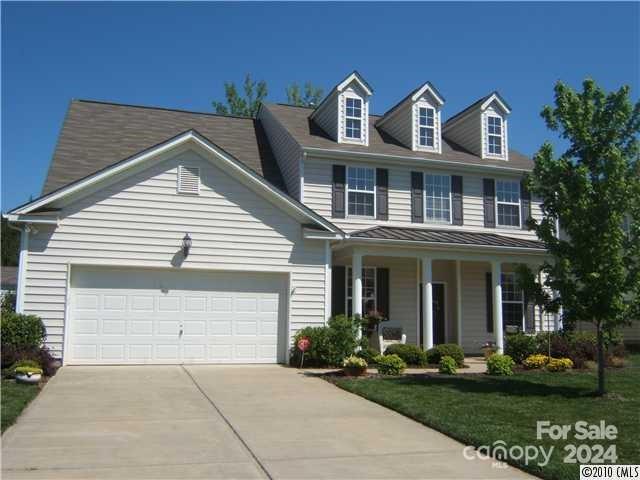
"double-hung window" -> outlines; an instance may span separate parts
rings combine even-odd
[[[515,273],[503,273],[501,277],[502,297],[503,325],[506,326],[517,327],[520,331],[524,331],[525,327],[524,311],[523,292],[517,286]]]
[[[498,180],[496,183],[496,196],[497,222],[499,226],[516,227],[520,227],[520,183],[517,181],[508,181]]]
[[[419,107],[419,145],[425,147],[435,147],[435,111],[433,108],[425,107]]]
[[[488,116],[487,120],[488,148],[488,153],[491,155],[503,155],[503,135],[502,118],[495,116]]]
[[[348,215],[357,216],[374,217],[375,195],[375,171],[373,168],[361,167],[347,167],[347,174],[348,202]]]
[[[451,221],[451,175],[429,174],[425,174],[425,217],[427,221],[450,223]]]
[[[376,267],[362,267],[362,312],[364,316],[369,312],[377,309],[376,288]],[[347,290],[346,295],[346,311],[349,318],[353,313],[352,303],[353,295],[352,284],[353,280],[351,267],[347,267],[347,279],[346,286]]]
[[[345,100],[345,138],[356,139],[360,140],[362,137],[362,99],[347,97]]]

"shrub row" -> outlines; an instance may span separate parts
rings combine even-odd
[[[426,351],[415,345],[403,344],[396,344],[388,347],[385,352],[386,355],[393,354],[397,355],[408,365],[421,367],[428,364],[439,365],[443,357],[447,356],[453,358],[458,368],[464,366],[464,351],[458,344],[440,344]]]
[[[571,360],[576,368],[583,368],[586,361],[595,361],[597,356],[597,343],[596,334],[589,332],[560,332],[548,333],[533,335],[527,335],[523,333],[514,334],[506,336],[505,354],[511,356],[514,361],[519,364],[532,355],[541,354],[557,358],[567,358]],[[612,345],[609,349],[610,357],[624,357],[624,345],[620,342]]]

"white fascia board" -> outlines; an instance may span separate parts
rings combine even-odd
[[[531,170],[518,168],[489,165],[480,165],[466,164],[445,160],[429,158],[425,157],[421,158],[364,152],[358,152],[310,147],[303,147],[303,151],[317,158],[340,159],[358,161],[365,161],[375,163],[387,163],[391,161],[398,165],[421,167],[430,166],[437,166],[450,167],[469,172],[475,172],[488,174],[488,172],[501,172],[509,174],[520,174],[532,172]]]
[[[303,237],[306,239],[329,240],[341,240],[345,238],[345,234],[328,232],[323,232],[305,227],[303,230]]]
[[[524,247],[507,247],[484,245],[472,245],[456,243],[428,243],[423,241],[419,241],[392,239],[381,239],[357,237],[351,237],[347,235],[344,242],[339,245],[342,247],[375,245],[388,247],[390,245],[395,245],[407,247],[413,249],[422,249],[438,251],[445,249],[456,249],[450,253],[444,253],[445,256],[455,258],[457,252],[461,251],[481,253],[486,254],[490,252],[497,255],[502,254],[515,254],[539,257],[545,257],[549,256],[548,251],[539,249]]]
[[[444,99],[439,96],[431,87],[427,82],[411,97],[412,102],[415,102],[422,97],[425,92],[429,92],[429,93],[438,103],[441,107],[444,103]]]
[[[305,207],[270,185],[258,175],[216,147],[193,131],[188,131],[163,144],[134,156],[61,189],[57,190],[11,212],[10,215],[23,215],[55,201],[69,196],[79,191],[111,177],[117,174],[140,164],[156,156],[189,142],[197,145],[206,152],[225,162],[228,171],[230,170],[236,174],[237,178],[242,179],[253,187],[267,194],[279,204],[290,211],[309,219],[333,232],[341,231],[321,216],[310,211]]]
[[[58,217],[44,217],[39,215],[37,216],[32,216],[17,214],[3,214],[2,217],[6,219],[11,223],[18,223],[41,224],[47,224],[58,225],[59,221]]]
[[[340,92],[344,90],[349,84],[355,81],[365,93],[370,97],[373,93],[362,80],[357,73],[354,72],[350,75],[342,82],[337,86],[337,90]]]
[[[496,102],[500,107],[506,114],[510,114],[512,112],[511,111],[505,103],[494,93],[480,106],[481,110],[485,110],[491,103]]]

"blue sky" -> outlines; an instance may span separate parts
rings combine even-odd
[[[353,69],[358,69],[373,87],[372,112],[382,113],[423,81],[430,80],[445,97],[444,119],[452,115],[480,97],[497,88],[513,108],[510,123],[510,145],[528,154],[534,153],[545,139],[553,138],[538,115],[543,105],[553,102],[553,82],[560,79],[576,87],[589,75],[608,90],[631,84],[635,100],[640,86],[640,8],[638,3],[413,3],[401,4],[371,3],[346,4],[328,3],[166,3],[158,4],[2,3],[2,211],[39,195],[69,101],[74,98],[92,99],[211,112],[211,100],[223,98],[223,81],[230,80],[241,82],[247,72],[268,82],[270,101],[285,101],[284,87],[291,82],[309,80],[328,89]]]

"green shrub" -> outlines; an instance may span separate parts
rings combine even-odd
[[[439,366],[439,373],[451,375],[456,374],[457,368],[456,360],[449,356],[443,356],[440,361]]]
[[[458,367],[464,367],[464,351],[458,344],[440,344],[426,351],[427,359],[427,363],[438,365],[443,356],[450,356],[455,360]]]
[[[503,376],[508,376],[513,374],[513,368],[515,364],[512,358],[508,355],[494,354],[487,359],[487,370],[488,374],[492,375]]]
[[[397,355],[408,365],[419,366],[423,366],[427,364],[427,357],[426,352],[416,345],[404,344],[392,344],[384,352],[385,355]]]
[[[9,312],[2,315],[1,324],[1,342],[3,351],[5,347],[21,348],[39,348],[43,343],[46,337],[46,330],[39,316],[18,314],[14,312]]]
[[[521,364],[526,358],[538,352],[538,342],[534,336],[524,334],[524,333],[508,334],[506,337],[505,354],[509,355],[517,364]]]
[[[391,355],[380,355],[375,359],[378,372],[383,375],[398,375],[402,373],[406,368],[406,364],[396,353]]]
[[[567,358],[551,358],[547,364],[546,369],[551,372],[560,372],[569,369],[573,368],[573,363],[571,359]]]
[[[364,347],[356,353],[356,356],[365,360],[369,365],[375,363],[375,358],[380,354],[377,350],[369,346]]]
[[[344,359],[353,354],[358,344],[357,336],[359,328],[359,323],[356,319],[340,315],[329,319],[327,326],[319,327],[307,327],[298,331],[294,338],[294,343],[291,349],[290,363],[295,366],[300,366],[301,353],[297,347],[298,340],[304,337],[309,338],[311,344],[304,356],[304,365],[320,367],[330,366],[335,367],[341,366]]]

